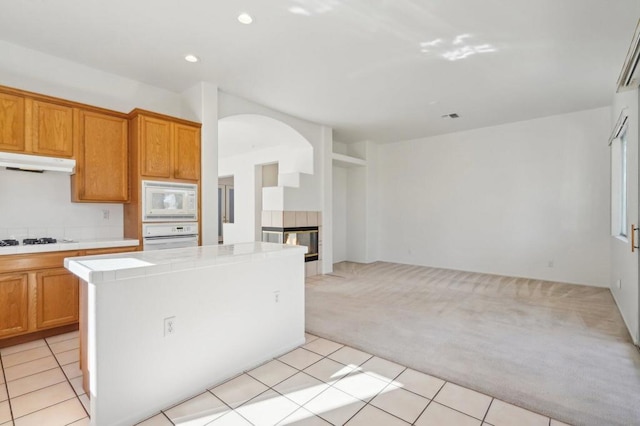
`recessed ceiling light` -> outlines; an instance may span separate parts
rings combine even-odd
[[[253,21],[253,19],[249,14],[245,13],[241,13],[237,18],[240,23],[245,24],[247,25],[252,23]]]
[[[185,56],[184,59],[189,62],[194,63],[199,61],[199,58],[196,56],[192,54],[189,54]]]

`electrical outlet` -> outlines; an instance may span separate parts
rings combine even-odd
[[[275,303],[279,303],[279,298],[280,292],[278,291],[274,291],[274,299]]]
[[[619,278],[616,282],[616,285],[618,289],[621,289],[621,281]]]
[[[103,209],[102,212],[103,216],[103,220],[108,221],[110,218],[110,210],[106,209]]]
[[[174,316],[172,317],[168,317],[164,319],[164,337],[175,334],[176,329],[175,328],[176,317]]]

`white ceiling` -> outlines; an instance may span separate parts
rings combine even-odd
[[[344,142],[368,139],[383,142],[402,140],[610,105],[619,72],[640,14],[640,0],[225,0],[18,0],[0,0],[0,39],[179,92],[200,81],[212,81],[223,90],[295,116],[335,128],[334,138]],[[242,25],[235,19],[240,12],[249,12],[254,18],[253,25]],[[200,56],[201,62],[191,65],[182,59],[188,52]],[[455,112],[462,116],[457,120],[441,120],[441,115]]]

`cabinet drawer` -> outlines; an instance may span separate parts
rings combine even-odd
[[[79,251],[64,251],[62,252],[55,252],[36,254],[4,255],[0,257],[0,270],[9,271],[22,271],[38,269],[58,268],[62,266],[66,257],[73,257],[81,255]]]
[[[85,255],[88,256],[108,254],[121,253],[129,252],[138,251],[138,246],[130,246],[126,247],[118,247],[110,248],[94,249],[86,250]]]

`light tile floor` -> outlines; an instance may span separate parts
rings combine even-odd
[[[79,344],[78,331],[14,346],[0,349],[0,363],[2,367],[0,378],[0,426],[89,425],[88,408],[89,400],[82,387],[82,374],[78,366],[79,352]]]
[[[205,425],[331,425],[366,426],[425,425],[559,426],[565,424],[491,397],[338,343],[307,334],[307,341],[305,345],[203,392],[142,422],[139,426],[174,425],[196,426]],[[0,377],[0,426],[47,425],[88,425],[88,399],[81,387],[82,376],[78,366],[78,333],[70,333],[21,345],[0,349],[0,358],[3,373]]]

